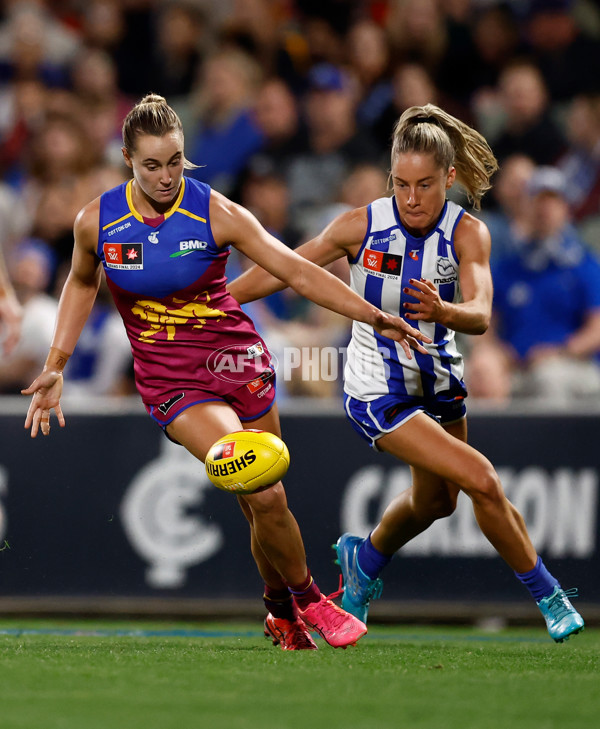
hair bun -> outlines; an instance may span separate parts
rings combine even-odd
[[[163,96],[153,93],[149,93],[140,101],[138,105],[143,104],[167,104],[166,100]]]

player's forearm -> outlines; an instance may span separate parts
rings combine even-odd
[[[277,291],[283,290],[288,285],[259,266],[255,265],[233,281],[227,284],[227,289],[232,296],[241,304],[247,303],[253,301],[263,298]]]
[[[61,358],[65,356],[70,356],[74,350],[77,342],[94,304],[98,288],[99,280],[87,283],[82,283],[70,275],[63,289],[59,304],[54,334],[51,347],[59,353],[52,362],[58,367],[67,363],[62,363]]]
[[[445,303],[443,316],[440,318],[439,323],[454,331],[466,334],[477,335],[485,333],[490,325],[491,313],[488,309],[475,302],[456,303]]]
[[[298,267],[296,275],[288,283],[296,292],[323,307],[347,317],[352,320],[360,321],[373,325],[379,325],[382,315],[381,311],[361,297],[336,276],[314,264],[307,261],[307,265]]]

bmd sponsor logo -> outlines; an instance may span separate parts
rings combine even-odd
[[[179,242],[179,250],[169,256],[173,258],[184,256],[189,254],[197,250],[204,250],[208,247],[208,242],[195,239],[189,240],[183,240]]]

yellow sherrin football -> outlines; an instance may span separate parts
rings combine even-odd
[[[233,493],[251,493],[261,488],[275,484],[284,476],[288,469],[290,461],[289,452],[285,443],[274,434],[264,431],[248,429],[231,433],[217,440],[209,449],[205,462],[206,472],[210,481],[219,489]]]

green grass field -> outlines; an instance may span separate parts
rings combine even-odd
[[[244,729],[377,729],[384,726],[419,729],[593,729],[600,723],[600,630],[591,628],[562,645],[553,644],[543,629],[510,629],[492,634],[466,627],[441,628],[373,626],[356,648],[334,650],[318,639],[319,652],[284,652],[269,643],[256,623],[60,622],[0,620],[0,729]]]

